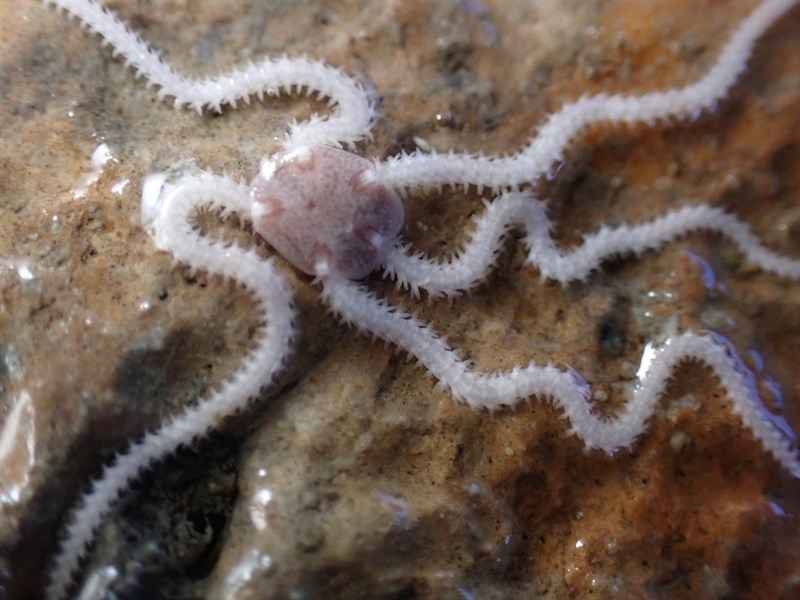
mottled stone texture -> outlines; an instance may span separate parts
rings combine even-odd
[[[87,566],[102,598],[437,598],[794,598],[800,591],[800,488],[742,428],[710,374],[695,365],[679,369],[658,416],[633,448],[610,457],[585,452],[552,407],[538,400],[490,417],[456,404],[403,357],[337,324],[327,315],[307,277],[283,263],[297,295],[303,333],[290,369],[253,409],[196,449],[168,460],[134,487],[104,525]],[[213,115],[173,111],[76,25],[31,1],[5,0],[0,5],[0,420],[3,438],[0,490],[0,598],[37,598],[66,511],[114,452],[231,372],[247,350],[254,326],[247,294],[172,264],[169,256],[156,251],[140,225],[138,202],[143,176],[156,170],[202,167],[250,181],[263,154],[273,152],[286,124],[325,107],[304,97],[279,99]],[[702,74],[729,33],[752,6],[750,2],[602,2],[548,3],[472,2],[168,2],[113,1],[114,9],[177,66],[194,73],[211,73],[265,54],[309,54],[365,78],[382,93],[381,120],[363,155],[383,157],[418,145],[505,154],[521,147],[547,112],[586,92],[661,89]],[[800,286],[749,269],[726,241],[697,234],[646,256],[613,262],[584,285],[542,283],[513,238],[486,284],[453,304],[415,302],[375,276],[368,285],[429,319],[481,369],[506,368],[532,360],[575,366],[610,413],[619,406],[645,344],[674,331],[709,327],[730,338],[753,370],[769,407],[784,414],[796,433],[800,424]],[[603,224],[637,221],[686,203],[707,201],[741,215],[772,248],[800,257],[800,11],[794,9],[760,44],[746,75],[715,114],[667,128],[592,129],[544,188],[563,245],[579,244],[581,233]],[[408,196],[406,238],[422,251],[451,252],[482,205],[476,195],[446,192]],[[273,255],[268,245],[209,216],[203,225]],[[113,156],[88,184],[91,154],[103,142]],[[110,583],[100,576],[110,564],[118,574]]]

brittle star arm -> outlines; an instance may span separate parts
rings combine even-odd
[[[175,416],[115,457],[114,463],[106,467],[72,515],[46,591],[48,600],[64,598],[81,559],[92,540],[96,529],[124,489],[146,469],[181,446],[188,445],[219,426],[226,417],[243,408],[268,385],[282,368],[289,354],[295,331],[291,292],[272,261],[262,259],[253,251],[200,236],[192,226],[193,215],[202,206],[239,212],[249,203],[246,188],[229,180],[205,174],[183,180],[165,194],[153,223],[157,246],[172,253],[175,260],[192,268],[231,279],[251,292],[261,322],[254,348],[248,353],[240,369],[224,381],[210,396]]]
[[[328,98],[333,111],[327,119],[313,115],[307,122],[291,124],[284,146],[287,151],[311,144],[351,145],[369,136],[377,116],[374,101],[361,85],[338,69],[304,58],[266,58],[257,63],[212,77],[193,79],[175,71],[154,51],[112,13],[93,0],[42,0],[47,4],[58,7],[78,19],[84,27],[101,35],[105,44],[111,45],[113,55],[121,55],[128,64],[135,69],[137,75],[146,78],[148,87],[157,86],[159,99],[172,95],[176,107],[188,106],[201,113],[204,107],[219,112],[225,104],[235,108],[238,100],[249,103],[251,94],[262,100],[264,94],[316,92],[319,99]]]
[[[506,192],[491,203],[486,202],[486,211],[479,217],[474,217],[475,227],[462,249],[453,256],[437,260],[420,253],[409,255],[407,246],[397,245],[388,249],[384,261],[385,272],[397,281],[399,287],[408,287],[416,296],[422,288],[431,296],[453,296],[472,287],[484,279],[494,263],[507,231],[516,225],[524,229],[529,262],[538,268],[543,278],[555,279],[564,284],[574,280],[584,280],[608,258],[629,253],[637,254],[658,248],[669,241],[692,232],[703,230],[719,233],[732,241],[750,263],[764,270],[789,279],[800,280],[800,260],[779,255],[763,246],[745,223],[722,210],[704,204],[685,207],[638,225],[625,225],[613,228],[605,226],[598,231],[585,236],[581,245],[567,252],[557,248],[550,232],[552,224],[547,215],[545,202],[535,200],[530,192]]]
[[[398,189],[423,189],[444,185],[475,185],[479,191],[486,186],[496,192],[504,188],[513,188],[538,179],[563,159],[566,148],[580,132],[590,126],[602,123],[649,124],[661,119],[694,117],[716,105],[727,93],[745,67],[756,42],[783,13],[796,4],[798,0],[766,0],[742,21],[709,71],[698,81],[680,88],[638,95],[616,94],[602,94],[587,96],[566,105],[545,119],[535,136],[523,150],[516,154],[500,158],[454,153],[442,154],[417,152],[388,158],[384,163],[376,163],[376,176],[383,184]]]
[[[569,431],[582,439],[587,448],[598,448],[610,454],[623,447],[629,447],[644,430],[675,369],[684,361],[698,361],[710,367],[733,403],[733,409],[743,423],[785,469],[800,478],[800,460],[796,449],[783,431],[763,415],[764,409],[752,383],[753,376],[735,355],[734,350],[714,341],[711,337],[689,332],[671,337],[659,349],[649,348],[644,354],[637,381],[624,408],[611,419],[592,414],[589,386],[573,371],[562,371],[551,365],[544,367],[531,364],[504,372],[481,373],[473,371],[429,325],[378,298],[359,284],[337,276],[320,277],[323,296],[333,311],[349,324],[394,344],[416,358],[455,398],[477,409],[484,408],[490,411],[517,404],[520,400],[533,396],[552,399],[563,411],[571,426]]]

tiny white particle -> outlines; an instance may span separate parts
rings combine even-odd
[[[117,195],[121,195],[129,183],[129,179],[124,179],[117,182],[113,185],[111,189],[112,193]]]
[[[33,280],[34,276],[27,264],[21,263],[16,266],[18,276],[21,280],[26,281]]]
[[[166,180],[166,174],[162,173],[156,173],[147,177],[144,182],[142,190],[141,211],[142,222],[147,226],[151,225],[155,220],[161,207],[161,194],[162,188]]]

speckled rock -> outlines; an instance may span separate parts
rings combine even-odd
[[[95,598],[618,598],[794,598],[800,591],[800,485],[777,466],[741,425],[705,368],[681,367],[649,430],[628,450],[609,457],[586,452],[552,407],[538,399],[490,417],[456,404],[405,357],[337,324],[320,303],[310,279],[283,263],[300,307],[302,334],[289,369],[253,408],[201,445],[167,460],[128,492],[104,525],[85,568]],[[262,155],[275,151],[288,122],[325,108],[309,98],[281,98],[212,115],[173,111],[76,24],[34,2],[13,1],[0,11],[0,598],[38,598],[64,515],[113,453],[232,372],[249,347],[255,324],[247,294],[179,266],[155,250],[139,219],[139,196],[144,175],[203,167],[250,181]],[[546,113],[587,92],[658,89],[689,81],[702,73],[752,3],[712,1],[697,3],[321,2],[281,3],[163,0],[147,3],[115,1],[112,7],[179,69],[210,74],[267,54],[308,54],[362,77],[382,94],[381,120],[362,155],[381,158],[414,147],[508,153],[523,145]],[[784,416],[795,434],[800,426],[800,286],[751,269],[726,240],[696,234],[641,257],[611,262],[587,283],[562,287],[540,280],[513,238],[486,284],[454,303],[416,301],[374,276],[367,285],[430,320],[481,369],[509,368],[532,360],[577,368],[610,415],[621,404],[645,345],[684,329],[712,329],[729,338],[752,370],[768,407]],[[594,129],[581,138],[541,191],[551,202],[558,240],[568,247],[601,223],[637,222],[686,203],[709,202],[739,214],[773,249],[800,257],[800,10],[795,9],[764,38],[740,84],[714,114],[665,128]],[[407,196],[405,238],[420,250],[445,254],[457,248],[482,201],[473,194],[445,192]],[[208,215],[203,227],[274,255],[267,244]]]

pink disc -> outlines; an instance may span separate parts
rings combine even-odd
[[[369,180],[371,161],[349,152],[327,146],[304,148],[279,156],[275,160],[263,163],[259,174],[251,184],[253,228],[287,260],[303,272],[312,275],[339,274],[351,279],[361,279],[380,266],[387,244],[395,238],[404,224],[404,208],[401,200],[394,190]]]

